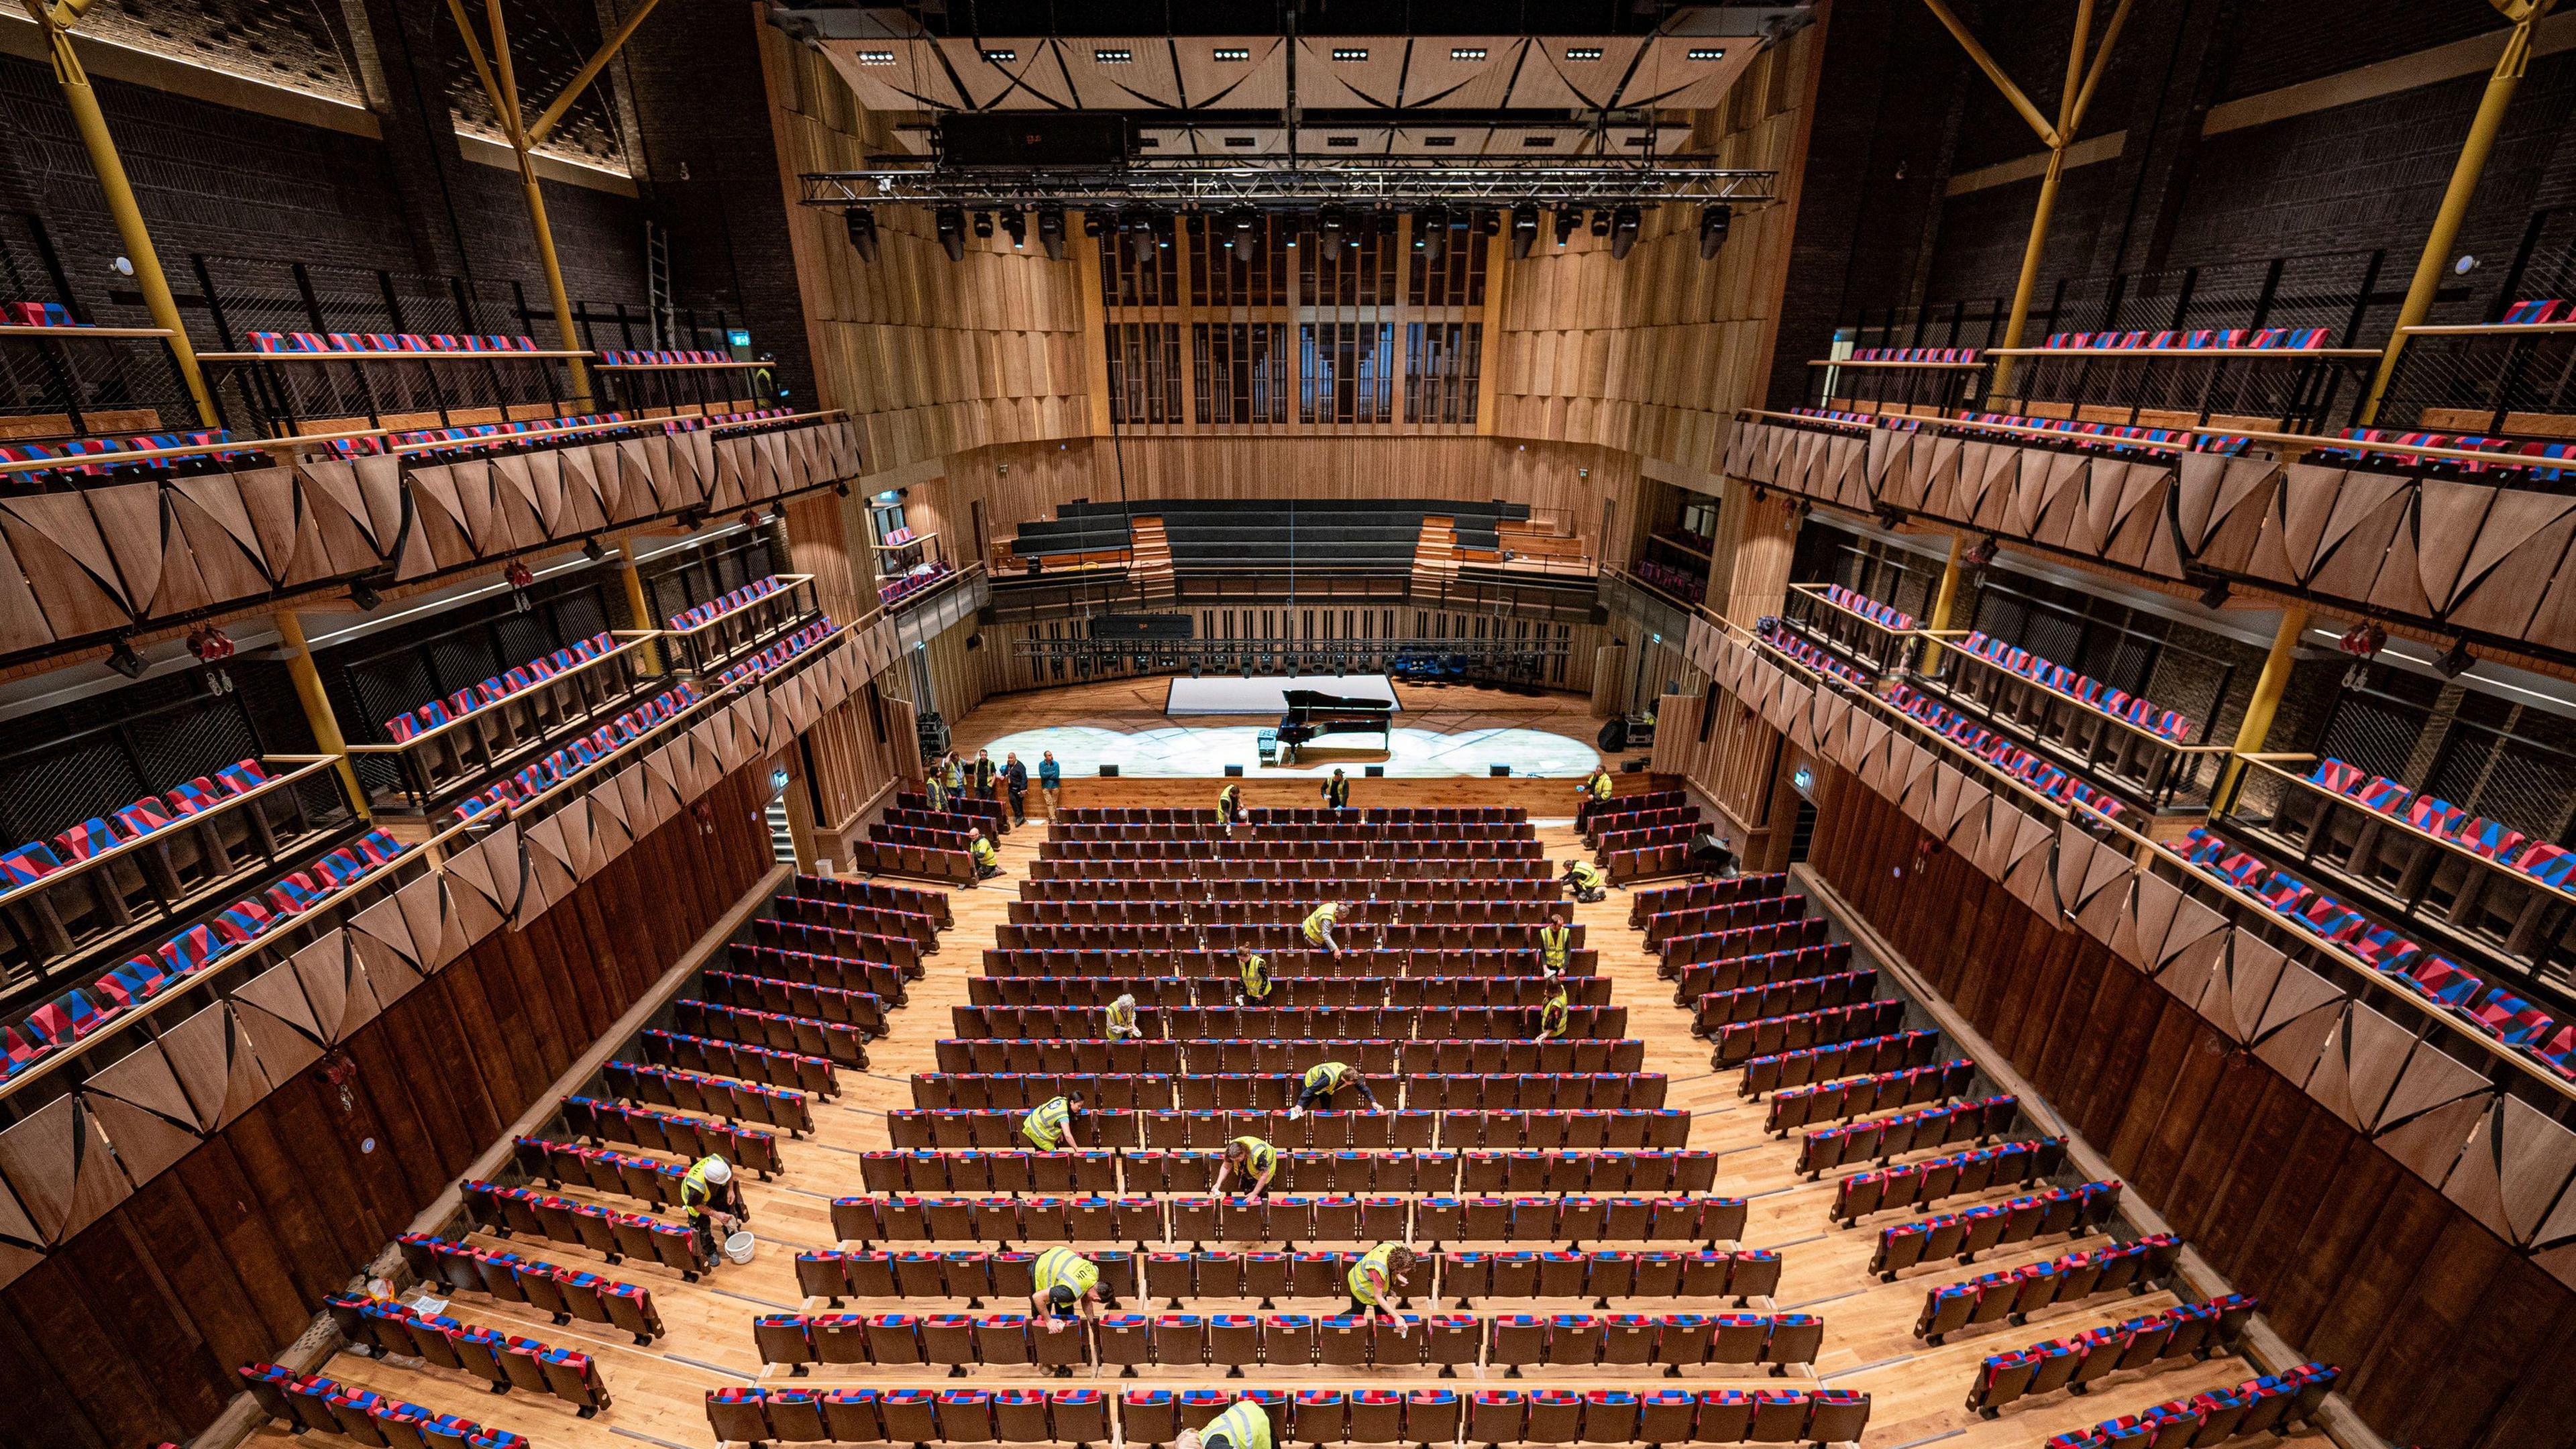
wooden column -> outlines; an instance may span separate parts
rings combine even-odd
[[[2285,607],[2253,693],[2243,715],[2213,805],[2223,804],[2243,771],[2242,755],[2262,751],[2294,665],[2298,641],[2306,626],[2307,616],[2303,607]]]
[[[347,745],[312,654],[297,613],[283,609],[274,616],[274,623],[285,651],[289,671],[319,752],[336,756],[337,769],[354,810],[363,821],[373,817],[347,754]]]

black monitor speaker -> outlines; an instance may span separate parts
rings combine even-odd
[[[1364,773],[1367,778],[1383,778],[1385,774],[1385,766],[1372,764],[1365,766]]]
[[[1105,778],[1115,778],[1120,775],[1120,767],[1116,764],[1103,764],[1098,767],[1099,776]]]
[[[1244,775],[1244,767],[1239,764],[1228,764],[1223,767],[1224,776],[1231,778],[1238,778]]]
[[[1494,778],[1507,777],[1511,774],[1511,767],[1507,764],[1494,764],[1489,766],[1489,776]]]

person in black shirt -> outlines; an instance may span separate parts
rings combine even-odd
[[[1327,808],[1335,810],[1349,809],[1349,782],[1344,770],[1337,767],[1322,788],[1322,796]]]
[[[1029,783],[1028,769],[1013,752],[1007,754],[1001,773],[1008,796],[1014,825],[1024,824],[1026,819],[1025,804]]]

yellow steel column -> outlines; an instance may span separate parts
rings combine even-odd
[[[1955,608],[1965,548],[1965,534],[1953,533],[1947,559],[1926,624],[1927,629],[1938,632],[1948,629]],[[1940,646],[1927,640],[1924,647],[1920,667],[1927,673],[1936,666]]]
[[[347,746],[315,663],[298,615],[292,610],[280,610],[273,619],[286,653],[289,671],[320,753],[337,756],[337,767],[349,797],[361,819],[372,819],[364,791],[360,787],[347,754]]]
[[[620,541],[620,577],[634,622],[633,627],[640,630],[654,628],[650,604],[636,560],[633,535]],[[664,672],[658,640],[646,642],[642,652],[641,672],[656,674]]]
[[[47,34],[57,79],[93,167],[154,325],[168,331],[173,359],[194,402],[202,427],[213,428],[220,425],[194,351],[95,93],[74,48],[69,26],[78,20],[79,10],[59,6],[50,11],[31,1],[28,7]]]
[[[2533,26],[2555,6],[2557,0],[2492,0],[2496,7],[2515,22],[2490,78],[2429,233],[2358,420],[2364,424],[2374,423],[2410,328],[2424,322],[2511,100],[2531,60]]]
[[[2303,607],[2285,607],[2251,699],[2250,697],[2212,804],[2225,800],[2243,771],[2242,755],[2262,751],[2290,675],[2297,644],[2306,627],[2307,617]]]

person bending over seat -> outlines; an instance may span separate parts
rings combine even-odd
[[[1248,1197],[1266,1198],[1278,1166],[1278,1151],[1273,1145],[1256,1136],[1237,1136],[1226,1147],[1212,1191],[1214,1195],[1223,1196],[1229,1183],[1239,1174],[1249,1183]]]
[[[1247,952],[1240,964],[1241,985],[1239,999],[1241,1005],[1261,1005],[1266,1003],[1273,993],[1274,985],[1265,957],[1257,952]]]
[[[1322,796],[1327,809],[1338,811],[1349,809],[1349,782],[1344,770],[1336,767],[1322,788]]]
[[[1571,890],[1576,901],[1582,903],[1595,903],[1605,898],[1608,879],[1605,872],[1591,862],[1571,857],[1564,862],[1565,871],[1564,880]]]
[[[1540,1007],[1538,1030],[1535,1040],[1542,1044],[1561,1038],[1568,1029],[1570,1013],[1569,997],[1565,988],[1559,984]]]
[[[1551,981],[1564,975],[1570,958],[1571,929],[1562,911],[1552,912],[1547,922],[1538,931],[1543,976]]]
[[[1034,1292],[1030,1298],[1035,1313],[1047,1334],[1060,1333],[1070,1327],[1083,1334],[1085,1361],[1093,1359],[1091,1327],[1097,1321],[1103,1302],[1099,1269],[1094,1263],[1068,1248],[1056,1247],[1041,1251],[1033,1267]],[[1072,1377],[1071,1366],[1058,1366],[1057,1377]]]
[[[1371,1328],[1382,1315],[1401,1337],[1408,1332],[1403,1320],[1384,1310],[1385,1300],[1402,1297],[1396,1280],[1411,1271],[1416,1259],[1414,1251],[1406,1244],[1381,1242],[1364,1254],[1348,1273],[1347,1282],[1352,1298],[1351,1315],[1364,1319]]]
[[[1605,769],[1597,767],[1577,789],[1579,804],[1576,825],[1579,831],[1593,812],[1610,799],[1614,789],[1611,777]]]
[[[1230,831],[1243,815],[1239,785],[1230,783],[1222,788],[1217,798],[1216,809],[1220,825]]]
[[[680,1199],[696,1255],[704,1271],[711,1272],[721,1260],[722,1241],[748,1222],[748,1209],[728,1162],[720,1155],[710,1154],[693,1163],[682,1181]]]
[[[971,843],[969,850],[977,880],[988,879],[999,875],[998,852],[993,842],[979,833]]]
[[[1074,1129],[1073,1116],[1084,1108],[1084,1098],[1078,1095],[1053,1097],[1028,1113],[1020,1127],[1021,1136],[1037,1150],[1052,1151],[1082,1148]]]
[[[1344,1063],[1329,1061],[1308,1069],[1302,1076],[1300,1094],[1291,1117],[1300,1117],[1309,1110],[1337,1110],[1341,1095],[1347,1091],[1355,1092],[1370,1111],[1381,1111],[1368,1084],[1357,1070]]]
[[[1174,1449],[1273,1449],[1272,1425],[1268,1410],[1262,1403],[1247,1398],[1238,1401],[1207,1424],[1204,1430],[1181,1429],[1175,1441]]]
[[[1320,905],[1305,918],[1302,924],[1303,937],[1310,946],[1320,946],[1337,959],[1343,951],[1333,933],[1341,913],[1350,908],[1347,901],[1334,901]]]
[[[1144,1034],[1138,1021],[1138,1008],[1133,994],[1121,994],[1105,1009],[1107,1038],[1112,1042],[1140,1040]]]

